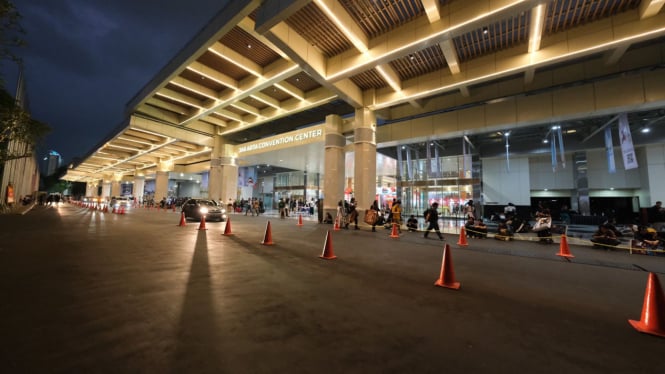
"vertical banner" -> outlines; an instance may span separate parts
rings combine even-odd
[[[561,126],[556,126],[558,127],[557,131],[557,135],[559,143],[560,159],[561,159],[562,169],[566,167],[565,163],[564,144],[563,145],[562,131]]]
[[[433,169],[431,151],[432,146],[431,146],[429,142],[427,142],[426,145],[426,157],[425,174],[425,178],[429,178],[433,177]]]
[[[398,175],[396,176],[401,177],[404,175],[404,171],[403,167],[404,167],[403,163],[402,150],[400,146],[397,146],[398,167],[397,169]]]
[[[612,174],[616,173],[616,168],[614,156],[613,142],[611,130],[611,126],[605,127],[605,140],[606,154],[608,165],[608,172]]]
[[[622,113],[619,118],[619,131],[620,141],[624,164],[624,168],[627,170],[637,168],[638,164],[636,158],[633,145],[632,138],[626,113]]]
[[[551,163],[553,172],[556,172],[557,166],[557,157],[556,152],[557,154],[556,147],[556,136],[555,132],[552,132],[551,135],[550,148],[551,146]]]
[[[432,164],[432,169],[434,173],[435,177],[439,178],[441,177],[440,173],[439,162],[439,151],[438,146],[434,146],[434,158]]]
[[[506,155],[506,169],[509,174],[510,172],[510,166],[509,149],[510,145],[509,144],[509,137],[507,134],[503,137],[505,137],[506,145],[505,143]]]
[[[472,172],[471,173],[472,166],[471,149],[472,145],[470,141],[467,136],[463,136],[462,140],[463,144],[463,160],[462,158],[463,169],[462,178],[471,178]]]
[[[462,162],[462,177],[465,177],[466,173],[466,162],[467,146],[465,137],[462,137],[463,149],[462,148],[463,153]]]
[[[406,161],[407,172],[409,180],[413,180],[413,168],[411,154],[411,150],[408,148],[406,148]]]

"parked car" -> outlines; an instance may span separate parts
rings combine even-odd
[[[206,221],[216,220],[221,222],[227,220],[226,210],[215,202],[215,201],[207,199],[188,199],[182,206],[182,211],[185,215],[185,219],[191,219],[200,221],[202,216],[205,216]]]

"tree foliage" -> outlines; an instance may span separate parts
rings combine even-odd
[[[47,125],[32,118],[30,114],[17,105],[13,97],[5,88],[4,81],[0,76],[0,164],[13,159],[31,156],[36,145],[50,130]],[[20,58],[14,53],[14,49],[24,45],[22,37],[24,31],[19,22],[21,17],[13,4],[7,0],[0,0],[0,63],[8,60],[12,60],[21,65]],[[17,148],[10,145],[15,142],[23,145]]]
[[[25,31],[20,24],[21,16],[13,4],[8,0],[0,0],[0,61],[8,59],[19,62],[19,58],[14,53],[15,48],[25,45],[23,38]]]
[[[14,98],[3,88],[0,92],[0,164],[13,159],[31,156],[32,151],[39,142],[51,129],[45,124],[32,118],[29,113],[25,111],[15,104]],[[14,142],[27,145],[23,147],[11,147],[10,144]]]

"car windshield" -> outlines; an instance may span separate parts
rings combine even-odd
[[[215,202],[214,201],[204,200],[199,200],[198,203],[199,205],[204,206],[217,206]]]

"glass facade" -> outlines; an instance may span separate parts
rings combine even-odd
[[[471,156],[460,155],[455,156],[431,158],[427,159],[414,159],[410,157],[399,164],[399,168],[402,172],[403,177],[398,177],[398,189],[404,211],[408,214],[420,215],[433,203],[437,201],[442,216],[464,216],[459,208],[470,200],[478,201],[480,194],[480,164],[477,160],[473,160]]]

